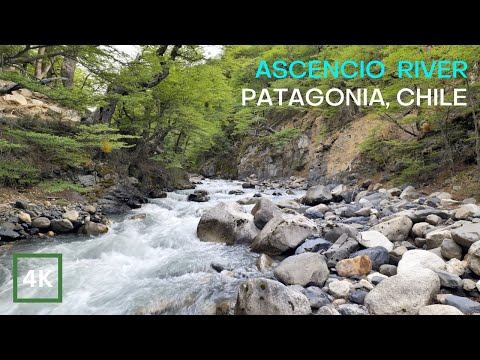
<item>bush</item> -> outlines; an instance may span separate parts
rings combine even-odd
[[[51,181],[45,181],[38,184],[38,186],[42,188],[46,191],[51,193],[55,193],[60,192],[67,190],[73,190],[84,194],[89,192],[89,189],[86,189],[79,185],[71,182],[59,180],[55,180]]]
[[[13,187],[20,186],[29,186],[33,185],[38,182],[40,171],[33,166],[24,162],[17,160],[11,160],[7,161],[3,160],[0,163],[0,184]]]
[[[301,130],[293,128],[287,128],[289,129],[284,129],[275,133],[261,138],[261,141],[265,144],[270,145],[277,148],[282,148],[286,145],[295,140],[300,136]]]

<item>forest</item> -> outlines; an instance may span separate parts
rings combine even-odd
[[[138,175],[134,168],[147,161],[149,169],[156,166],[173,179],[185,171],[198,172],[210,158],[231,159],[236,163],[241,148],[247,143],[257,142],[265,145],[287,147],[302,131],[291,127],[275,129],[271,126],[272,115],[312,112],[326,121],[318,138],[334,133],[359,116],[372,115],[396,127],[408,137],[408,141],[382,137],[380,127],[371,128],[371,137],[360,146],[363,163],[373,163],[373,172],[383,170],[388,162],[394,162],[398,170],[394,176],[402,182],[428,178],[440,167],[449,168],[452,175],[461,167],[480,163],[480,149],[478,107],[479,46],[414,46],[254,45],[224,45],[220,55],[207,57],[203,46],[185,45],[138,45],[134,55],[126,53],[113,45],[1,45],[0,50],[0,78],[13,86],[0,87],[0,95],[10,94],[21,87],[44,95],[53,101],[79,114],[80,122],[44,121],[19,115],[13,122],[0,111],[0,183],[5,186],[17,187],[34,186],[45,182],[75,188],[67,175],[80,166],[91,168],[102,162],[126,166],[126,173]],[[305,91],[314,87],[325,93],[331,88],[373,91],[380,88],[385,101],[392,102],[388,109],[382,106],[360,106],[351,103],[336,107],[326,105],[315,107],[306,102],[278,102],[279,95],[287,98],[292,94],[271,93],[273,107],[251,101],[242,106],[242,89],[248,88],[259,93],[263,89],[287,88]],[[261,62],[272,63],[278,59],[339,63],[350,60],[360,63],[381,62],[388,71],[384,76],[332,77],[279,77],[256,76]],[[453,100],[454,88],[468,88],[467,107],[412,105],[405,108],[395,101],[395,95],[402,88],[416,89],[444,88],[446,101]],[[439,67],[431,68],[435,75],[428,78],[403,76],[395,66],[406,58],[409,62],[450,60],[457,64],[467,63],[466,78],[438,76]]]

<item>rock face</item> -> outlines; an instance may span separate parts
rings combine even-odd
[[[338,275],[343,277],[360,276],[369,274],[372,269],[372,262],[369,257],[365,255],[360,255],[362,256],[357,256],[349,259],[345,259],[340,261],[336,264],[336,270]]]
[[[307,315],[311,313],[311,309],[309,301],[306,296],[296,291],[291,290],[282,284],[272,280],[259,278],[248,280],[240,286],[235,307],[235,315]]]
[[[434,297],[440,291],[440,281],[437,275],[432,270],[423,268],[415,271],[411,271],[396,275],[389,278],[385,279],[379,284],[366,296],[365,303],[371,313],[379,315],[416,315],[422,307],[430,304]]]
[[[439,270],[445,270],[446,266],[444,261],[436,255],[428,251],[424,250],[410,250],[403,254],[402,258],[399,263],[397,270],[399,274],[412,271],[414,272],[424,268],[430,269],[434,271]]]
[[[480,240],[480,223],[469,223],[461,226],[455,229],[451,230],[451,234],[454,241],[458,244],[468,249],[473,243]]]
[[[412,228],[413,224],[412,220],[406,216],[399,216],[389,220],[381,223],[372,227],[371,230],[373,231],[377,231],[383,234],[388,240],[393,241],[402,241],[406,240]]]
[[[370,248],[380,246],[384,247],[388,251],[393,251],[393,243],[384,235],[378,231],[365,231],[361,232],[358,241],[363,247]]]
[[[314,233],[317,229],[315,223],[301,215],[284,212],[270,220],[256,237],[251,245],[251,250],[257,252],[262,252],[272,256],[273,255],[279,255],[290,249],[294,249],[303,242],[306,238]]]
[[[478,241],[472,245],[469,250],[468,255],[469,255],[468,262],[470,270],[471,270],[476,274],[480,276],[480,241]]]
[[[218,205],[208,210],[203,214],[197,227],[197,235],[201,241],[220,242],[228,244],[251,243],[259,231],[254,224],[252,215],[245,212],[241,206],[235,203],[227,203],[220,202]]]
[[[384,264],[388,264],[390,257],[388,252],[385,247],[381,246],[364,249],[356,252],[350,255],[351,259],[353,257],[360,256],[364,255],[369,257],[372,263],[372,268],[377,270]]]
[[[56,233],[66,233],[74,229],[74,227],[70,220],[64,219],[55,219],[51,221],[51,229]]]
[[[275,277],[283,283],[287,285],[299,285],[303,286],[312,285],[322,287],[329,275],[329,271],[324,256],[317,253],[307,253],[309,252],[298,255],[290,256],[281,262],[274,272]]]
[[[309,206],[314,206],[316,205],[329,203],[332,199],[333,198],[331,193],[328,187],[321,185],[317,185],[308,189],[308,190],[304,198],[304,203]]]
[[[37,228],[41,230],[46,230],[50,228],[51,222],[48,218],[44,217],[39,217],[32,220],[32,227]]]
[[[90,235],[94,236],[96,235],[100,235],[108,232],[108,227],[105,225],[100,223],[90,222],[91,221],[87,222],[82,226],[81,226],[79,230],[79,234]]]
[[[420,309],[418,315],[463,315],[463,313],[455,307],[447,305],[436,304],[434,305],[428,305]]]
[[[270,200],[266,198],[261,198],[254,207],[251,212],[254,217],[254,222],[257,228],[262,229],[273,217],[279,213],[279,208]]]

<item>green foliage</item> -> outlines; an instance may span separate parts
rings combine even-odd
[[[0,152],[1,150],[12,149],[20,149],[25,148],[25,146],[21,144],[8,142],[7,140],[1,139],[0,140]]]
[[[50,181],[45,181],[38,184],[39,187],[50,193],[53,193],[62,192],[66,190],[71,190],[76,191],[80,193],[85,194],[89,192],[89,189],[86,189],[79,185],[71,182],[59,180],[54,180]]]
[[[269,145],[273,146],[277,148],[282,148],[286,145],[297,139],[301,134],[301,130],[293,128],[287,128],[289,129],[284,129],[275,133],[261,138],[262,142]]]
[[[7,160],[9,161],[2,160],[0,163],[0,184],[6,186],[10,186],[14,187],[19,186],[30,186],[36,183],[40,174],[39,170],[32,165],[19,160]]]

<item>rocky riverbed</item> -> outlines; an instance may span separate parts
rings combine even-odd
[[[257,181],[254,176],[242,182],[214,181],[197,177],[190,179],[197,189],[158,194],[145,205],[146,199],[124,188],[115,188],[94,204],[78,203],[66,206],[17,202],[3,216],[2,231],[28,238],[47,237],[51,231],[62,236],[50,243],[49,239],[17,246],[17,239],[8,239],[8,250],[0,253],[0,296],[11,293],[10,253],[19,250],[63,253],[65,265],[64,281],[65,287],[64,302],[61,306],[34,304],[29,307],[0,301],[0,312],[9,313],[244,314],[364,315],[373,314],[467,315],[480,313],[480,211],[474,199],[453,200],[450,194],[443,192],[424,194],[412,187],[386,188],[381,184],[348,182],[319,185],[308,187],[305,179],[293,177],[284,181]],[[106,216],[132,210],[133,214],[111,224]],[[100,234],[96,237],[69,239],[71,233]],[[93,224],[98,231],[88,233]]]
[[[460,315],[480,314],[480,208],[474,199],[454,200],[449,193],[441,192],[422,194],[410,185],[400,188],[385,188],[380,184],[365,183],[361,186],[354,186],[331,184],[312,186],[302,198],[274,203],[271,198],[260,193],[233,203],[220,203],[206,211],[198,223],[197,236],[204,241],[246,245],[252,252],[261,253],[256,265],[264,276],[246,280],[240,287],[235,305],[231,312],[237,314],[270,314],[365,315],[369,314],[388,315]],[[262,184],[250,179],[243,186],[247,188],[258,186],[270,186],[267,181]],[[228,276],[232,273],[217,266],[217,270]],[[251,211],[245,210],[244,205],[255,205]]]

